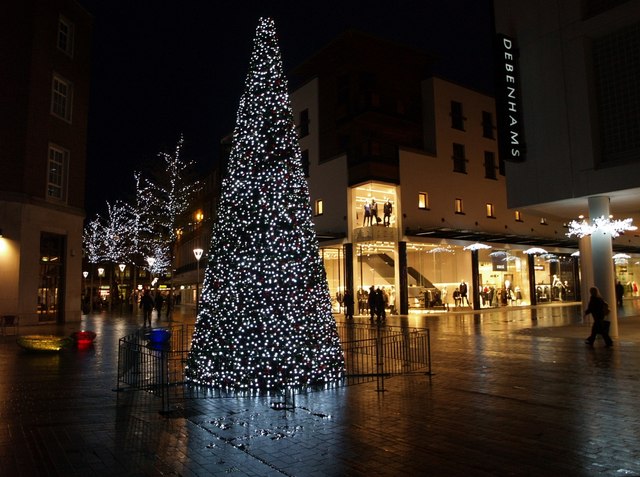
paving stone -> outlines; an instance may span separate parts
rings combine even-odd
[[[620,336],[613,349],[605,349],[599,341],[592,349],[583,343],[591,324],[583,320],[579,306],[565,305],[411,317],[412,326],[417,323],[431,330],[433,376],[420,373],[384,379],[385,392],[380,392],[375,382],[297,395],[295,411],[275,411],[270,405],[274,398],[233,396],[214,392],[210,398],[183,399],[175,416],[161,416],[159,398],[142,391],[115,392],[118,338],[135,330],[141,321],[136,317],[100,314],[85,317],[77,326],[21,328],[21,332],[69,334],[79,328],[98,330],[98,337],[92,350],[69,350],[55,355],[33,355],[18,348],[13,337],[0,337],[0,476],[154,476],[158,475],[319,476],[418,475],[448,476],[640,476],[640,416],[637,410],[640,387],[640,300],[627,300],[620,321]],[[175,315],[178,322],[193,320],[187,309]],[[389,325],[406,325],[408,318],[390,317]]]

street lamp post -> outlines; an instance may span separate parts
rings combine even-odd
[[[83,296],[82,311],[85,312],[86,308],[86,302],[87,298],[86,294],[87,294],[86,284],[86,280],[88,276],[89,272],[88,271],[84,271],[82,272],[83,278]]]
[[[121,302],[121,314],[123,314],[123,306],[124,298],[122,290],[123,286],[123,278],[125,267],[126,269],[126,264],[122,263],[121,262],[118,266],[120,270],[120,281],[119,298]]]
[[[105,269],[101,267],[98,268],[99,282],[99,286],[98,297],[100,301],[100,310],[102,310],[102,295],[101,297],[102,289],[102,278],[104,275]]]
[[[194,255],[197,261],[197,269],[196,292],[196,316],[198,315],[199,307],[199,285],[200,277],[199,266],[199,262],[203,254],[203,249],[199,248],[197,248],[193,250]]]

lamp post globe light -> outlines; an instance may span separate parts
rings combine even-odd
[[[195,257],[197,262],[197,269],[196,292],[196,316],[197,316],[199,309],[199,285],[200,277],[199,266],[199,262],[203,254],[203,249],[201,248],[195,248],[193,251]]]

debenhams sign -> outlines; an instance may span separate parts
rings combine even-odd
[[[507,161],[520,162],[525,161],[525,148],[522,118],[522,106],[519,82],[519,70],[517,60],[517,53],[514,40],[500,33],[497,37],[497,67],[496,100],[498,127],[498,144],[501,158]]]

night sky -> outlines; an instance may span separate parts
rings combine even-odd
[[[105,200],[127,199],[133,188],[133,171],[150,168],[160,151],[172,152],[180,133],[185,134],[183,157],[194,161],[203,172],[217,161],[220,139],[234,129],[235,115],[249,63],[253,37],[260,15],[275,18],[286,73],[346,29],[353,28],[384,38],[423,49],[439,58],[435,72],[449,78],[491,94],[493,85],[491,0],[472,0],[320,1],[313,3],[301,0],[251,1],[79,0],[94,16],[92,87],[90,112],[86,209],[89,217],[105,212]]]

